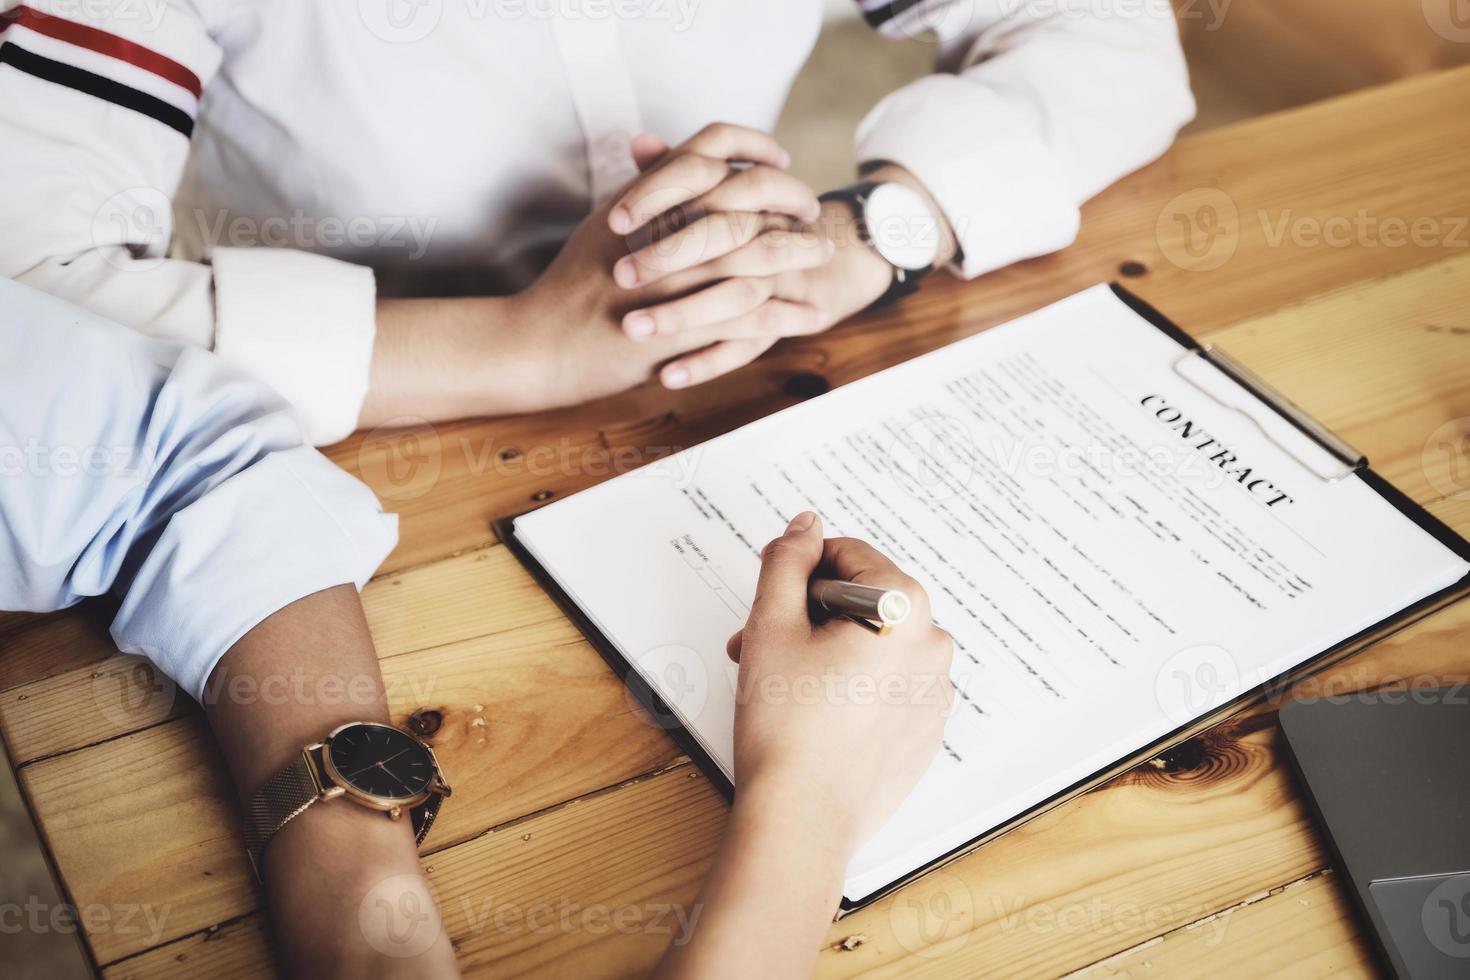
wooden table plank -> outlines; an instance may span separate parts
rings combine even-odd
[[[1324,871],[1184,927],[1069,976],[1067,980],[1144,980],[1161,977],[1207,980],[1224,975],[1239,976],[1374,978],[1379,973],[1371,951],[1359,937],[1357,922],[1332,872]]]
[[[0,630],[0,692],[75,668],[101,662],[116,651],[108,632],[108,624],[115,613],[113,605],[106,600],[96,600],[52,615],[10,614],[5,630]]]

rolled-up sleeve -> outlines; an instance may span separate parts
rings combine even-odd
[[[279,395],[246,372],[205,350],[140,335],[36,290],[0,279],[0,608],[48,612],[112,590],[122,601],[111,631],[120,650],[144,655],[198,699],[217,661],[245,633],[283,606],[325,588],[350,583],[361,588],[396,542],[396,517],[384,514],[374,494],[307,445],[299,421]]]
[[[152,5],[64,0],[0,1],[0,274],[81,305],[96,314],[150,335],[212,348],[276,389],[298,413],[309,442],[325,445],[352,432],[366,393],[375,332],[376,281],[370,268],[291,248],[214,248],[203,263],[175,257],[173,200],[185,166],[199,105],[225,59],[213,31],[233,6],[220,0],[160,0]]]
[[[939,73],[918,80],[882,100],[859,126],[855,152],[860,165],[884,162],[902,164],[928,188],[953,228],[961,250],[954,270],[968,278],[1065,247],[1077,236],[1082,204],[1114,181],[1160,156],[1196,111],[1170,0],[1063,0],[1042,4],[1011,0],[932,0],[915,4],[859,0],[869,22],[891,36],[933,31],[939,41]]]

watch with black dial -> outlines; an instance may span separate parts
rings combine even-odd
[[[279,830],[314,804],[341,797],[397,820],[409,812],[414,826],[416,842],[423,843],[444,799],[452,792],[430,747],[408,732],[382,723],[355,722],[336,727],[323,742],[305,746],[300,756],[269,779],[247,806],[245,834],[248,854],[258,879],[262,877],[264,849]]]
[[[864,181],[823,194],[820,201],[843,201],[852,209],[860,238],[893,268],[893,279],[889,287],[873,306],[883,306],[917,291],[919,281],[933,270],[939,257],[941,220],[917,191],[901,183]]]

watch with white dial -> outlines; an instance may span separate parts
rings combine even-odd
[[[821,195],[820,201],[843,201],[852,209],[860,238],[893,268],[893,279],[888,289],[873,305],[882,306],[915,292],[921,279],[933,271],[938,259],[940,247],[940,219],[916,190],[902,184],[891,182],[864,181]]]

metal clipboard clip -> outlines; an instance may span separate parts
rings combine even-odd
[[[1367,466],[1367,459],[1349,443],[1288,399],[1263,379],[1223,351],[1211,345],[1200,345],[1181,357],[1173,366],[1176,372],[1219,403],[1249,417],[1263,433],[1298,462],[1329,483],[1336,483]],[[1260,412],[1263,405],[1270,413]]]

